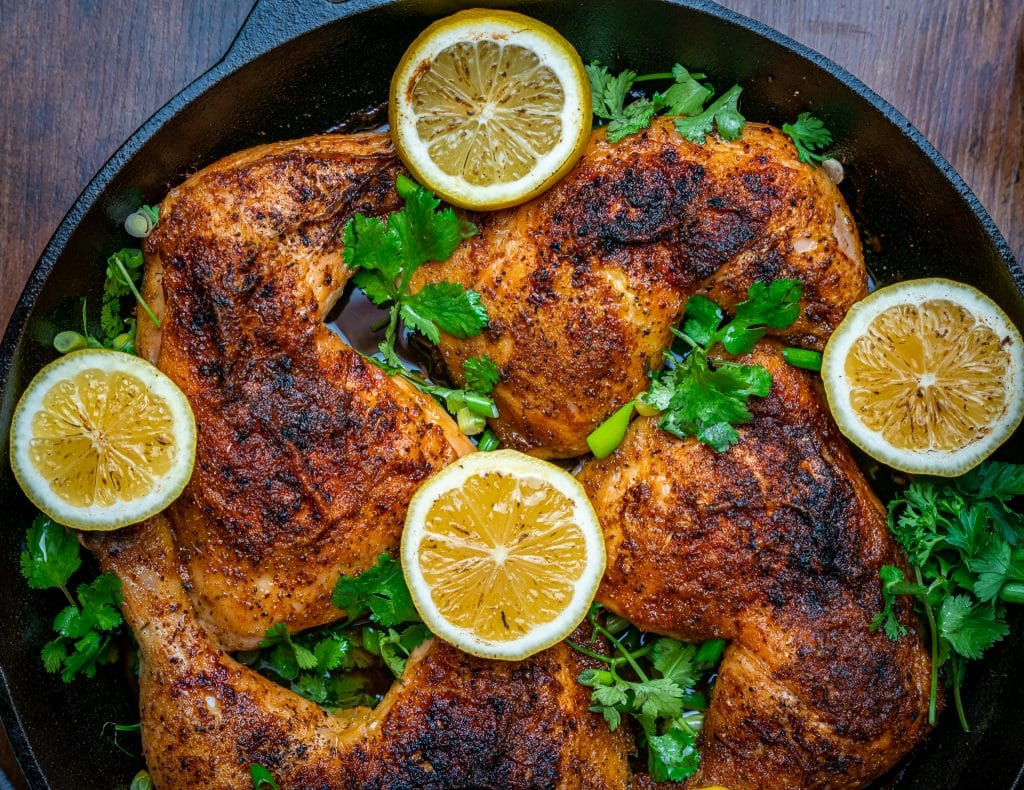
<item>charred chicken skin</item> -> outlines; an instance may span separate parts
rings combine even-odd
[[[854,225],[841,195],[822,170],[800,163],[790,139],[772,126],[749,124],[735,143],[709,137],[703,148],[679,136],[669,119],[656,119],[651,128],[611,145],[599,129],[575,168],[551,190],[525,205],[479,218],[480,233],[459,248],[448,262],[420,270],[417,283],[454,280],[481,293],[490,314],[490,327],[481,335],[465,340],[442,337],[441,349],[451,375],[460,382],[465,358],[486,353],[498,363],[502,379],[493,394],[501,416],[491,424],[505,444],[542,457],[567,458],[587,453],[586,436],[610,414],[648,387],[647,372],[658,367],[689,294],[704,293],[727,309],[745,298],[749,284],[789,276],[804,281],[801,318],[780,334],[790,343],[820,349],[852,303],[866,295],[866,272]]]
[[[162,317],[160,331],[140,315],[140,351],[176,382],[190,400],[199,427],[196,465],[190,485],[168,513],[198,615],[226,648],[253,648],[269,627],[282,621],[295,631],[339,617],[328,599],[339,574],[356,575],[371,566],[382,551],[397,547],[408,501],[422,480],[472,448],[447,413],[428,397],[391,378],[348,346],[322,323],[350,273],[340,257],[342,225],[356,212],[384,213],[397,206],[393,185],[399,165],[385,137],[329,136],[259,147],[223,159],[174,188],[162,203],[160,222],[146,244],[147,270],[143,293]]]
[[[322,323],[349,275],[341,259],[341,228],[354,213],[383,214],[398,207],[392,184],[401,167],[385,135],[326,136],[253,148],[210,165],[170,192],[146,248],[145,297],[162,318],[160,330],[140,320],[139,350],[174,379],[190,399],[200,429],[192,483],[171,509],[146,524],[86,540],[104,567],[123,580],[125,614],[139,641],[143,745],[157,787],[247,788],[253,762],[269,768],[282,787],[506,787],[625,788],[646,782],[629,767],[634,742],[625,727],[611,733],[576,678],[590,661],[563,643],[517,664],[475,659],[435,640],[418,650],[382,704],[332,715],[234,661],[227,651],[253,647],[272,624],[285,621],[292,632],[337,618],[329,593],[338,575],[356,575],[397,544],[407,504],[421,480],[472,448],[440,406],[364,360]],[[923,733],[929,660],[914,637],[891,643],[867,628],[879,604],[878,566],[898,560],[878,507],[806,376],[782,365],[773,346],[752,355],[776,375],[775,387],[729,454],[675,439],[640,419],[617,454],[581,472],[607,532],[609,565],[600,600],[646,629],[684,638],[731,638],[702,737],[702,767],[690,786],[854,786],[871,780],[897,761]],[[847,209],[825,175],[797,162],[791,144],[774,128],[749,125],[741,141],[693,146],[659,120],[650,130],[610,147],[597,132],[582,162],[552,191],[524,207],[475,218],[482,230],[446,263],[423,266],[418,282],[449,279],[480,291],[492,318],[485,335],[465,341],[443,338],[442,353],[457,378],[465,356],[488,353],[501,367],[498,429],[507,444],[551,457],[580,454],[587,431],[643,388],[689,295],[702,291],[726,306],[738,302],[752,281],[797,276],[805,283],[802,317],[784,335],[788,341],[819,348],[851,303],[865,292],[865,273]]]
[[[764,365],[774,377],[771,393],[753,405],[754,420],[740,429],[740,443],[721,454],[693,439],[681,440],[657,428],[657,418],[638,418],[614,455],[586,464],[579,477],[591,497],[605,532],[609,564],[597,599],[641,628],[686,640],[731,639],[720,668],[702,735],[701,764],[691,786],[802,788],[862,786],[891,768],[927,731],[930,663],[908,606],[901,605],[900,619],[913,633],[895,643],[869,626],[882,604],[878,572],[883,564],[903,564],[887,528],[884,514],[825,408],[809,374],[786,365],[777,346],[764,341],[742,362]]]
[[[215,643],[198,620],[181,582],[169,522],[162,516],[119,533],[90,536],[89,543],[106,571],[116,572],[122,581],[125,616],[139,643],[141,716],[145,758],[156,788],[251,789],[250,764],[267,767],[281,788],[553,788],[605,790],[628,787],[631,777],[627,759],[632,746],[626,731],[610,732],[599,715],[589,712],[589,690],[575,682],[580,671],[597,663],[561,643],[522,662],[489,661],[471,657],[437,640],[425,643],[410,658],[403,677],[376,708],[355,708],[334,715],[236,662]]]

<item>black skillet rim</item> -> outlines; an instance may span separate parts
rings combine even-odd
[[[280,21],[284,0],[258,0],[222,59],[163,105],[121,145],[82,191],[60,223],[32,271],[13,312],[0,345],[0,382],[6,385],[20,341],[36,301],[66,243],[85,215],[93,208],[99,195],[136,151],[181,110],[221,80],[275,47],[282,46],[322,25],[351,17],[365,11],[402,0],[385,0],[331,0],[332,10],[299,6],[289,8],[289,31],[281,39],[270,25]],[[961,197],[994,244],[1017,289],[1024,295],[1024,270],[982,204],[952,166],[899,111],[850,72],[814,50],[760,22],[737,13],[708,0],[660,0],[668,4],[686,7],[745,29],[793,53],[832,76],[877,111],[915,145],[939,171]],[[48,784],[22,726],[9,689],[6,670],[0,666],[0,717],[29,786],[46,788]],[[1017,787],[1024,776],[1022,765],[1012,786]]]

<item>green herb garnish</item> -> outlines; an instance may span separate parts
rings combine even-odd
[[[946,684],[953,689],[954,701],[962,727],[969,730],[960,693],[968,661],[980,658],[986,650],[1009,633],[1006,617],[1006,603],[1024,603],[1024,515],[1010,507],[1012,498],[1024,495],[1024,465],[989,462],[954,480],[923,478],[912,481],[906,490],[888,504],[888,527],[906,553],[912,569],[912,579],[906,579],[899,568],[884,565],[879,574],[882,582],[883,609],[870,624],[873,630],[880,628],[894,641],[906,634],[893,609],[897,595],[910,595],[928,626],[932,662],[929,722],[935,724],[939,669],[945,668]]]
[[[745,125],[745,119],[738,109],[738,102],[742,89],[739,85],[735,85],[717,99],[704,111],[694,116],[677,119],[675,125],[678,132],[688,140],[699,145],[705,145],[707,135],[716,129],[722,140],[731,141],[739,138]]]
[[[250,773],[253,785],[253,790],[263,790],[263,788],[270,788],[270,790],[279,790],[279,786],[268,769],[261,764],[250,764]]]
[[[820,372],[822,364],[822,353],[815,351],[806,349],[791,347],[783,347],[782,354],[785,361],[792,366],[817,372]]]
[[[696,772],[699,761],[696,739],[702,727],[708,703],[705,689],[709,675],[717,666],[725,647],[725,641],[715,640],[698,645],[687,644],[665,637],[653,639],[620,617],[607,612],[596,603],[587,615],[593,631],[590,644],[567,643],[574,649],[603,663],[605,669],[585,669],[578,678],[580,683],[591,688],[592,711],[601,713],[613,731],[620,726],[624,715],[630,715],[638,726],[640,746],[646,747],[650,774],[654,781],[683,781]],[[611,649],[610,656],[597,651],[599,638],[606,640]]]
[[[379,347],[383,363],[391,372],[405,370],[394,349],[400,320],[436,344],[442,331],[461,339],[478,334],[487,324],[488,316],[478,294],[455,283],[430,283],[414,294],[408,292],[413,273],[426,262],[447,260],[461,241],[478,232],[471,223],[460,221],[451,208],[437,210],[441,201],[428,191],[400,174],[395,185],[406,206],[383,219],[356,214],[344,227],[344,259],[349,268],[356,270],[354,282],[375,304],[388,307],[389,315],[385,336]]]
[[[295,635],[289,634],[285,623],[278,623],[266,631],[259,651],[238,655],[240,660],[296,693],[330,710],[377,704],[379,700],[372,673],[374,667],[385,667],[397,678],[403,673],[407,658],[416,647],[431,636],[414,607],[399,564],[384,553],[371,568],[358,576],[338,578],[331,601],[346,612],[346,618],[336,623],[307,630]]]
[[[660,413],[659,428],[681,438],[693,437],[719,451],[724,451],[739,440],[735,426],[749,422],[753,416],[747,407],[750,396],[765,397],[770,390],[772,379],[768,370],[759,365],[747,365],[730,361],[709,359],[709,351],[719,342],[729,354],[749,353],[769,328],[782,329],[791,325],[799,315],[802,284],[799,280],[780,279],[767,284],[755,283],[749,287],[746,300],[737,305],[734,318],[723,325],[723,312],[717,304],[700,295],[691,297],[686,305],[682,332],[673,328],[673,334],[690,348],[683,356],[671,348],[665,351],[666,369],[653,375],[650,389],[637,398],[636,406],[646,414]],[[630,414],[623,406],[587,437],[592,449],[597,446],[603,457],[613,451],[624,435]]]
[[[380,556],[376,564],[357,577],[340,577],[336,585],[332,597],[332,603],[346,612],[350,621],[366,615],[374,622],[386,628],[408,622],[419,622],[420,618],[414,606],[399,563],[393,560],[385,553]]]
[[[90,678],[95,676],[96,667],[116,661],[116,647],[113,641],[123,622],[119,609],[121,602],[121,582],[114,573],[102,574],[89,584],[79,584],[73,597],[68,586],[70,578],[81,566],[79,543],[69,531],[41,513],[34,520],[26,535],[26,548],[20,555],[21,573],[33,589],[60,589],[69,603],[55,618],[53,626],[57,636],[42,648],[42,660],[48,672],[60,672],[63,680],[68,683],[80,674]]]
[[[607,121],[606,140],[614,144],[627,136],[649,127],[655,115],[666,113],[672,115],[696,115],[702,111],[705,103],[713,94],[712,88],[697,81],[705,78],[705,74],[691,74],[683,66],[676,64],[670,73],[657,73],[638,76],[635,71],[625,70],[614,76],[596,60],[586,67],[591,86],[593,114],[598,118]],[[639,97],[628,103],[627,98],[636,83],[650,80],[673,80],[673,84],[663,92],[655,92],[651,98]]]
[[[799,161],[811,164],[819,164],[830,156],[822,151],[832,144],[833,140],[832,135],[821,120],[809,113],[805,112],[800,114],[793,124],[783,124],[782,131],[791,138],[797,148]]]

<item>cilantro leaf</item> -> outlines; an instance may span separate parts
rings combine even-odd
[[[1017,547],[1023,533],[1012,501],[1024,488],[1024,466],[988,461],[957,480],[917,478],[888,503],[888,527],[911,561],[916,583],[902,582],[889,567],[883,567],[883,611],[872,620],[873,629],[884,625],[887,636],[896,640],[906,632],[891,625],[891,595],[907,594],[913,598],[928,627],[933,655],[932,670],[933,676],[929,712],[929,723],[935,723],[937,676],[944,667],[948,685],[953,687],[956,708],[965,731],[968,727],[959,691],[966,673],[967,661],[977,659],[995,642],[1007,635],[1007,603],[1024,603],[1024,548]]]
[[[500,371],[494,360],[485,354],[481,356],[467,358],[463,364],[463,372],[466,382],[467,388],[485,395],[492,391],[500,379]]]
[[[488,324],[487,310],[481,302],[479,294],[456,283],[442,282],[427,284],[418,292],[408,295],[402,302],[401,315],[406,324],[421,332],[436,345],[439,341],[439,329],[459,339],[464,339],[480,333]]]
[[[724,93],[702,112],[694,116],[677,119],[675,125],[678,132],[689,141],[703,146],[706,141],[706,136],[716,129],[720,138],[731,142],[739,137],[745,124],[745,120],[738,110],[738,102],[742,89],[739,85],[735,85]]]
[[[695,773],[699,764],[699,753],[696,747],[696,739],[694,734],[680,729],[670,728],[662,735],[654,735],[647,738],[649,750],[648,757],[648,768],[652,779],[657,782],[673,781],[678,782],[684,781]]]
[[[832,135],[820,119],[807,112],[802,112],[794,123],[783,124],[782,131],[791,138],[798,152],[798,157],[801,162],[813,164],[817,164],[828,158],[828,154],[821,151],[831,145],[833,141]]]
[[[667,374],[667,382],[672,388],[672,396],[659,421],[659,428],[680,438],[694,437],[721,453],[738,441],[738,433],[733,426],[749,422],[753,417],[746,404],[752,394],[763,398],[770,391],[771,375],[764,367],[730,362],[719,362],[714,371],[709,367],[705,353],[694,352],[677,367]]]
[[[695,665],[695,660],[698,647],[692,644],[686,644],[670,638],[662,637],[655,642],[652,651],[652,663],[655,669],[682,688],[689,688],[696,684],[699,673]]]
[[[399,321],[437,344],[442,331],[462,340],[477,334],[488,324],[487,311],[478,293],[451,282],[429,283],[415,293],[409,293],[411,279],[416,270],[426,262],[447,260],[462,240],[476,233],[475,226],[459,219],[451,208],[439,209],[441,200],[403,175],[399,176],[395,186],[404,201],[404,208],[381,218],[356,215],[346,223],[343,233],[343,258],[350,269],[356,270],[353,281],[374,304],[388,306],[389,316],[376,360],[390,375],[401,375],[426,393],[428,382],[405,368],[395,349],[399,334]]]
[[[771,391],[771,374],[763,366],[709,359],[709,351],[720,342],[730,354],[748,353],[768,330],[786,328],[799,316],[802,282],[790,279],[777,279],[768,284],[756,282],[748,288],[747,299],[737,305],[735,317],[720,327],[724,313],[716,303],[701,295],[692,296],[686,303],[681,331],[673,330],[675,335],[692,349],[686,357],[680,357],[671,347],[665,351],[667,369],[653,375],[650,389],[638,398],[642,405],[661,413],[659,428],[680,438],[694,437],[721,453],[737,442],[739,435],[735,427],[753,419],[747,405],[751,396],[764,397]],[[602,431],[600,425],[590,436]]]
[[[107,573],[96,578],[92,583],[79,585],[76,591],[76,599],[55,617],[53,626],[58,636],[43,648],[43,662],[47,670],[55,672],[59,670],[65,683],[82,674],[90,678],[94,676],[98,666],[111,663],[116,659],[116,651],[112,642],[113,635],[123,622],[119,609],[121,602],[121,582],[115,574]]]
[[[81,566],[81,561],[78,542],[72,533],[43,514],[38,514],[26,535],[26,548],[20,555],[21,572],[32,589],[66,588],[69,578]]]
[[[606,67],[602,65],[597,60],[584,67],[590,80],[592,99],[592,107],[594,115],[605,120],[609,120],[622,116],[625,100],[637,76],[636,72],[627,69],[615,76],[611,75]]]
[[[335,586],[332,597],[332,603],[347,614],[350,621],[369,612],[370,619],[384,627],[396,626],[408,622],[418,622],[420,618],[413,604],[399,564],[384,552],[371,568],[356,577],[340,577]]]
[[[617,75],[612,75],[605,66],[595,61],[586,67],[591,86],[593,114],[598,118],[608,122],[604,138],[611,143],[615,143],[650,126],[654,116],[666,112],[673,115],[691,115],[700,113],[712,93],[711,87],[698,83],[703,74],[692,75],[682,66],[676,63],[671,73],[639,75],[631,70],[625,70]],[[670,79],[674,82],[662,92],[655,92],[650,98],[641,96],[628,103],[626,101],[637,82]]]
[[[800,310],[799,304],[802,294],[802,281],[791,279],[776,279],[767,285],[757,281],[748,288],[748,298],[736,306],[734,319],[725,326],[720,339],[727,351],[732,354],[749,353],[769,328],[780,329],[788,328],[799,316]]]
[[[1024,582],[1024,549],[1013,550],[1008,543],[1001,541],[992,541],[989,545],[968,562],[969,569],[978,576],[972,591],[983,602],[989,602],[998,597],[1004,585],[1008,582]]]
[[[587,668],[578,675],[578,682],[591,689],[591,711],[601,713],[613,731],[621,726],[623,716],[630,716],[637,725],[638,745],[646,749],[649,771],[655,781],[683,781],[695,772],[699,762],[697,736],[703,724],[708,699],[695,686],[708,682],[708,675],[716,668],[725,648],[724,640],[712,640],[697,646],[664,637],[651,640],[652,635],[644,634],[622,618],[608,613],[599,605],[594,605],[588,615],[593,634],[591,643],[602,637],[612,649],[609,656],[568,640],[569,647],[605,664],[604,668]]]
[[[1008,623],[997,618],[995,610],[991,607],[973,604],[971,598],[966,595],[956,595],[945,599],[938,613],[938,626],[940,634],[956,652],[968,659],[978,659],[993,644],[1007,635],[1009,631]]]
[[[663,105],[665,112],[670,115],[696,115],[702,112],[706,103],[713,96],[713,91],[710,86],[699,83],[697,79],[704,78],[703,74],[690,74],[681,64],[674,64],[672,71],[674,83],[662,93],[655,93],[654,101]]]

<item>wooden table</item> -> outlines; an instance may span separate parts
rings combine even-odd
[[[123,140],[170,97],[216,61],[232,39],[252,5],[252,0],[165,0],[149,3],[108,0],[102,3],[0,0],[0,280],[0,327],[5,327],[25,280],[57,224],[86,183]],[[844,65],[907,115],[954,165],[986,206],[1019,258],[1024,257],[1024,59],[1022,51],[1023,0],[726,0],[722,4],[769,24]],[[0,745],[0,765],[13,774],[17,771],[6,745]]]

